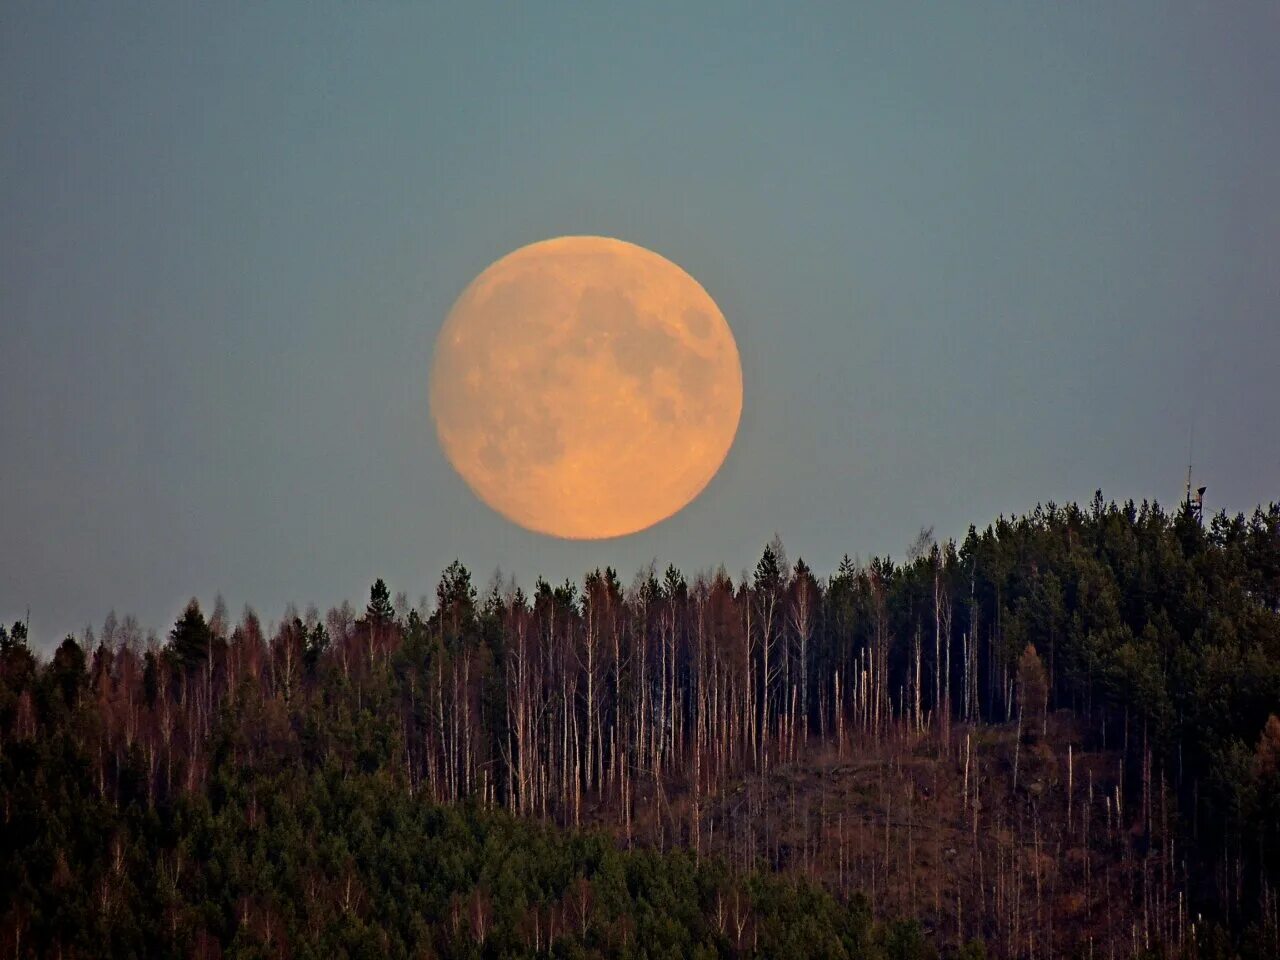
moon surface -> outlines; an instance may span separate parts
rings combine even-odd
[[[702,286],[677,265],[647,249],[611,237],[571,236],[537,242],[508,254],[484,270],[459,296],[439,333],[431,372],[430,406],[442,448],[453,466],[482,501],[521,527],[566,539],[613,538],[642,530],[678,512],[703,490],[725,459],[736,434],[742,407],[742,374],[737,346],[723,314]]]

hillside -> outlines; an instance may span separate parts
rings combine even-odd
[[[955,943],[983,940],[1018,956],[1075,955],[1099,944],[1129,944],[1135,955],[1155,943],[1181,943],[1189,938],[1185,865],[1174,854],[1169,790],[1150,798],[1152,824],[1140,819],[1148,804],[1140,800],[1124,821],[1114,812],[1121,779],[1121,752],[1085,749],[1073,718],[1065,711],[1050,718],[1048,736],[1021,743],[1013,728],[987,725],[951,729],[949,736],[910,730],[874,747],[806,749],[772,767],[764,777],[750,776],[704,804],[699,827],[703,850],[730,863],[763,868],[789,872],[821,885],[841,901],[861,895],[874,915],[918,917],[934,942]],[[688,796],[678,793],[635,827],[636,842],[654,847],[695,845]],[[606,827],[611,819],[601,810],[599,824]]]
[[[288,611],[276,626],[191,601],[162,641],[145,642],[133,620],[109,616],[100,633],[65,639],[43,663],[21,622],[0,635],[0,938],[12,956],[925,956],[980,951],[999,957],[1139,956],[1269,957],[1280,949],[1280,507],[1208,523],[1152,505],[1106,504],[1099,498],[1088,508],[1050,506],[940,545],[923,536],[904,561],[847,562],[824,580],[771,543],[748,578],[644,571],[626,588],[610,569],[555,587],[540,580],[532,595],[499,583],[479,597],[464,567],[448,567],[429,609],[413,609],[378,580],[364,610]]]

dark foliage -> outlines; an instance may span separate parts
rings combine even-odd
[[[64,640],[45,664],[33,655],[24,623],[0,632],[0,949],[13,956],[838,956],[1023,955],[1025,940],[1008,937],[1059,907],[1002,900],[969,908],[963,923],[921,901],[922,923],[888,917],[859,896],[803,879],[750,823],[764,810],[738,802],[744,784],[824,749],[909,760],[921,748],[951,757],[985,726],[1020,727],[1015,765],[1056,763],[1047,718],[1067,710],[1085,748],[1119,756],[1118,779],[1106,795],[1070,794],[1084,808],[1061,836],[1095,820],[1113,825],[1102,840],[1083,833],[1083,856],[1131,861],[1137,881],[1099,906],[1085,902],[1080,929],[1039,947],[1047,956],[1084,953],[1267,957],[1280,950],[1280,719],[1280,507],[1207,523],[1148,504],[1106,504],[1099,495],[1088,508],[1049,506],[940,545],[922,537],[905,562],[843,563],[826,583],[773,543],[740,584],[724,575],[643,574],[626,590],[611,569],[556,587],[540,580],[531,597],[498,584],[480,596],[460,563],[444,571],[432,610],[408,610],[379,579],[360,618],[345,604],[322,618],[290,611],[267,636],[252,611],[233,630],[191,601],[162,645],[144,650],[111,621],[100,645]],[[733,831],[732,857],[711,853],[710,830]]]

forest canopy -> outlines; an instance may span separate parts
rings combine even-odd
[[[0,630],[0,941],[13,956],[824,956],[843,957],[1130,955],[1280,956],[1280,505],[1202,522],[1191,512],[1098,497],[1086,507],[1049,505],[943,543],[923,534],[903,559],[845,560],[825,579],[771,542],[747,576],[648,569],[625,585],[611,568],[526,593],[499,580],[481,592],[458,562],[444,570],[431,603],[414,608],[377,580],[363,609],[288,610],[275,625],[191,600],[163,638],[145,642],[136,621],[109,616],[101,631],[64,639],[45,660],[21,621]]]

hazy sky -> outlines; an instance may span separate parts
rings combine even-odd
[[[116,609],[164,631],[190,594],[278,619],[286,604],[362,602],[375,575],[417,600],[456,555],[484,582],[498,565],[528,585],[613,563],[626,578],[651,557],[693,571],[724,561],[732,573],[752,564],[774,532],[823,574],[844,554],[900,553],[923,524],[945,536],[1051,499],[1181,497],[1190,426],[1210,509],[1244,510],[1280,495],[1280,7],[1273,3],[912,5],[578,4],[149,4],[6,2],[0,20],[0,619],[30,615],[41,646]],[[741,429],[723,470],[698,500],[671,520],[623,540],[569,543],[520,530],[479,502],[442,458],[427,409],[433,340],[454,298],[492,260],[531,241],[572,232],[617,236],[660,252],[696,276],[725,311],[742,355],[745,395]]]

